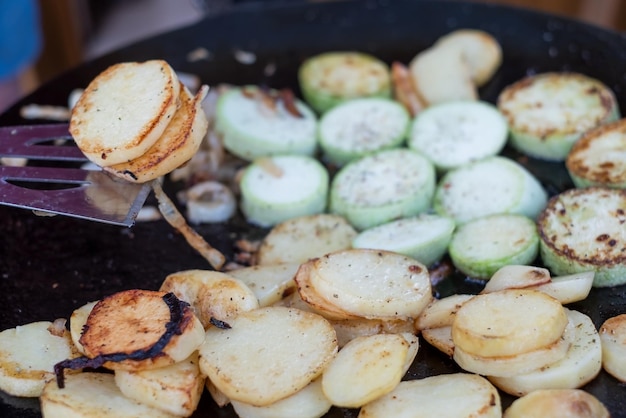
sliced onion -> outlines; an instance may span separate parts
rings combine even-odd
[[[187,190],[187,217],[190,222],[195,224],[202,223],[213,223],[226,221],[233,216],[237,208],[235,196],[229,188],[221,183],[214,181],[207,181],[197,184]]]

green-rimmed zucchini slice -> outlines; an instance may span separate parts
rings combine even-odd
[[[535,177],[517,162],[502,156],[493,156],[464,165],[447,173],[438,183],[433,203],[433,207],[437,213],[454,218],[458,225],[474,219],[492,214],[505,213],[521,214],[534,219],[545,206],[548,198],[546,192]]]
[[[619,119],[619,109],[614,93],[605,85],[596,79],[577,73],[561,73],[551,72],[526,77],[504,89],[498,99],[498,107],[508,120],[511,134],[511,145],[523,153],[540,159],[563,161],[573,145],[583,133],[600,125]]]
[[[435,168],[425,157],[415,151],[403,148],[380,151],[352,162],[340,169],[332,181],[330,196],[330,211],[344,216],[358,231],[385,223],[395,219],[413,216],[427,211],[430,207],[435,187]]]
[[[475,219],[460,226],[454,233],[448,249],[454,266],[462,272],[473,278],[488,279],[501,267],[512,264],[528,264],[534,261],[538,253],[539,239],[535,222],[531,219],[522,215],[512,214],[497,214]]]
[[[593,287],[606,287],[620,285],[626,283],[626,190],[596,187],[581,189],[571,189],[551,198],[547,206],[538,219],[538,227],[540,235],[540,255],[544,264],[556,275],[562,275],[588,271],[595,271]]]
[[[364,230],[353,239],[352,244],[353,248],[364,248],[388,250],[414,258],[427,266],[431,265],[440,260],[446,252],[455,228],[455,222],[450,218],[432,214],[421,214],[414,217],[400,219]]]
[[[429,107],[417,115],[412,124],[408,141],[408,146],[420,152],[432,161],[438,171],[447,171],[467,163],[498,154],[506,144],[508,133],[508,128],[506,120],[496,107],[486,102],[478,101],[451,101]]]
[[[372,55],[354,51],[332,51],[313,56],[304,61],[299,70],[298,77],[301,91],[304,98],[309,105],[319,113],[323,113],[329,109],[346,100],[364,97],[391,97],[392,89],[390,71],[388,65]]]
[[[315,159],[307,156],[285,155],[264,158],[257,160],[245,169],[241,182],[241,202],[240,207],[248,222],[262,226],[271,226],[292,218],[324,212],[326,207],[329,184],[329,176],[325,167]]]
[[[222,138],[225,148],[234,155],[249,161],[262,157],[287,154],[313,155],[317,148],[317,117],[307,105],[290,95],[272,90],[264,90],[254,86],[249,86],[240,88],[235,88],[223,94],[218,100],[215,118],[215,130]]]
[[[332,163],[339,165],[344,165],[348,162],[379,150],[392,148],[400,146],[405,140],[410,122],[410,116],[408,112],[400,103],[384,98],[364,98],[347,101],[335,107],[324,114],[320,120],[319,127],[319,143],[327,159]]]
[[[626,119],[622,119],[616,122],[599,127],[588,132],[577,141],[572,148],[566,160],[566,166],[572,180],[577,187],[602,186],[617,188],[626,188]]]

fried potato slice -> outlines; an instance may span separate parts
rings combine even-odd
[[[500,389],[515,396],[522,396],[535,390],[546,389],[580,388],[597,376],[602,367],[602,350],[599,336],[594,324],[588,316],[575,310],[566,309],[567,315],[574,332],[564,334],[564,338],[569,342],[570,347],[564,358],[557,362],[531,372],[510,377],[489,377],[490,381]]]
[[[88,158],[99,166],[109,166],[132,160],[142,155],[157,142],[170,122],[179,104],[180,83],[175,72],[168,63],[162,60],[152,60],[143,62],[128,62],[112,65],[93,79],[83,93],[73,109],[69,129],[77,145]]]
[[[495,387],[486,379],[477,375],[461,373],[455,373],[428,377],[423,379],[404,381],[399,384],[393,391],[362,407],[359,413],[358,418],[429,418],[433,417],[446,418],[470,417],[475,418],[500,418],[502,414],[500,397]]]
[[[455,349],[454,343],[452,339],[452,326],[444,326],[437,328],[430,328],[422,330],[421,334],[425,341],[437,349],[450,357],[452,357],[454,353]]]
[[[493,356],[487,357],[468,353],[458,346],[454,346],[453,358],[460,367],[467,371],[482,375],[504,377],[511,377],[537,370],[559,361],[563,359],[567,353],[571,345],[572,336],[570,335],[574,333],[573,326],[570,322],[564,331],[563,338],[559,338],[554,342],[546,346],[514,355],[500,356]]]
[[[142,404],[147,405],[177,416],[188,417],[196,410],[205,386],[205,377],[200,372],[198,362],[198,355],[195,351],[189,358],[169,366],[153,369],[137,371],[116,370],[114,375],[116,385],[125,396]]]
[[[405,372],[404,368],[409,354],[409,343],[401,334],[377,334],[354,338],[344,346],[323,372],[322,379],[322,388],[325,395],[335,406],[357,408],[393,390],[401,380]]]
[[[309,284],[319,296],[342,311],[362,317],[373,319],[415,319],[432,299],[432,292],[428,269],[424,265],[413,259],[396,253],[381,250],[359,249],[352,249],[331,253],[313,261],[309,277]],[[300,275],[296,275],[296,281],[300,287]]]
[[[346,344],[351,340],[358,337],[386,333],[415,333],[414,321],[408,320],[383,320],[377,319],[355,318],[357,319],[335,320],[328,320],[333,326],[337,334],[338,344],[340,348]]]
[[[176,272],[167,276],[161,285],[160,291],[173,293],[180,299],[189,303],[205,329],[211,325],[212,318],[225,321],[241,312],[258,308],[259,304],[254,292],[241,281],[227,274],[211,270],[192,269]]]
[[[421,52],[410,62],[409,67],[415,85],[421,98],[429,105],[456,100],[478,100],[477,90],[472,78],[472,71],[466,59],[456,48],[445,48],[431,47]]]
[[[260,306],[268,306],[280,300],[287,295],[297,291],[294,277],[300,264],[293,263],[285,264],[279,264],[257,265],[229,271],[229,275],[240,280],[244,283],[253,291],[257,298]]]
[[[54,380],[47,382],[43,390],[40,400],[42,415],[48,418],[132,418],[141,417],[164,418],[172,418],[176,416],[130,399],[123,395],[116,385],[112,374],[86,372],[67,375],[64,389],[59,388]]]
[[[48,321],[39,321],[4,330],[0,334],[0,389],[14,396],[29,397],[36,397],[40,395],[47,380],[54,379],[54,365],[58,362],[68,358],[75,357],[77,353],[73,348],[69,333],[63,326],[60,330]]]
[[[599,332],[602,348],[602,363],[605,370],[617,379],[626,383],[626,365],[624,359],[626,359],[626,314],[622,314],[607,319],[602,325]]]
[[[421,313],[417,318],[415,322],[417,329],[421,330],[451,326],[454,320],[456,313],[464,303],[473,297],[475,295],[461,294],[456,294],[439,299],[434,299]]]
[[[473,29],[460,29],[449,33],[438,39],[434,46],[437,48],[450,48],[461,54],[469,68],[472,81],[479,87],[488,82],[500,66],[502,62],[502,49],[498,41],[490,34],[484,31]]]
[[[233,407],[238,417],[243,418],[292,418],[297,416],[299,418],[319,418],[326,414],[330,409],[332,405],[325,396],[322,390],[321,378],[317,378],[304,388],[296,393],[286,398],[266,406],[256,406],[237,401],[232,402]]]
[[[80,338],[81,336],[88,317],[94,306],[96,305],[97,301],[93,301],[86,304],[74,310],[70,316],[69,328],[71,339],[77,351],[84,355],[85,353],[82,345],[80,342]]]
[[[578,389],[546,389],[534,391],[514,401],[504,412],[503,418],[525,418],[529,417],[540,418],[548,418],[552,417],[567,418],[609,418],[610,414],[604,405],[594,396],[588,392]]]
[[[457,312],[452,325],[452,335],[455,346],[472,355],[488,357],[514,356],[549,346],[561,338],[568,323],[568,319],[565,310],[559,301],[539,291],[524,289],[507,289],[501,291],[478,295],[465,302]]]
[[[296,393],[318,377],[337,353],[337,344],[335,331],[327,320],[316,314],[295,309],[280,307],[267,307],[241,313],[229,321],[230,329],[209,328],[206,333],[206,339],[199,349],[201,370],[221,392],[233,401],[245,402],[257,406],[266,406]]]
[[[314,258],[336,251],[351,248],[352,241],[357,233],[347,220],[341,216],[333,214],[316,214],[296,218],[285,221],[273,227],[263,240],[257,254],[259,265],[290,263],[300,264]]]
[[[593,284],[593,280],[595,275],[594,271],[581,272],[563,276],[551,277],[550,273],[547,269],[538,267],[522,265],[508,265],[503,267],[494,273],[485,286],[481,293],[490,293],[496,291],[507,289],[533,289],[538,290],[551,296],[565,304],[583,300],[588,296]]]
[[[173,329],[166,329],[172,320],[172,313],[164,298],[165,292],[132,289],[113,294],[102,299],[94,306],[88,317],[82,334],[79,340],[87,357],[92,358],[111,355],[127,355],[141,350],[149,352],[164,335],[169,334],[170,339],[160,351],[148,354],[145,358],[136,360],[128,358],[117,361],[106,361],[103,366],[113,370],[139,370],[166,366],[185,359],[203,342],[205,336],[203,326],[190,308],[186,305],[182,310],[182,316]]]
[[[549,270],[539,267],[524,265],[507,265],[498,269],[489,279],[481,293],[490,293],[501,290],[508,289],[515,289],[528,288],[534,286],[550,283],[551,279]]]
[[[300,300],[306,304],[305,310],[314,312],[330,320],[361,319],[358,315],[348,313],[327,300],[318,294],[316,290],[311,283],[311,279],[313,275],[317,274],[313,260],[308,262],[301,264],[296,274],[295,279],[298,291],[299,299],[292,301],[297,304]]]
[[[109,166],[103,168],[116,176],[135,183],[144,183],[169,173],[189,161],[199,148],[201,143],[205,136],[208,128],[208,121],[202,106],[202,102],[208,91],[208,86],[203,86],[194,97],[186,88],[181,85],[180,92],[180,106],[175,112],[163,133],[153,145],[141,155],[133,159]]]

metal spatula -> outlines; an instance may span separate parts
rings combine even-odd
[[[149,184],[135,184],[113,178],[103,171],[82,168],[88,161],[75,144],[68,130],[68,124],[50,124],[25,126],[0,127],[0,157],[25,158],[29,162],[26,166],[0,165],[0,204],[55,214],[65,215],[95,221],[126,226],[132,226],[151,189]]]

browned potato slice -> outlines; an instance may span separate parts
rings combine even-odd
[[[431,47],[418,54],[411,62],[409,66],[416,87],[420,95],[428,105],[457,100],[477,100],[478,96],[476,87],[472,79],[472,73],[467,61],[455,48],[445,48]]]
[[[454,353],[455,348],[454,343],[452,339],[452,326],[445,326],[438,328],[430,328],[422,330],[421,334],[425,341],[440,351],[449,356],[452,357]]]
[[[550,418],[554,417],[565,418],[609,418],[610,414],[604,405],[593,395],[585,391],[578,389],[546,389],[534,391],[514,401],[505,411],[503,417],[506,418],[525,418],[529,417],[538,418]]]
[[[136,371],[115,370],[115,383],[124,395],[141,403],[159,409],[177,416],[190,416],[196,409],[204,388],[205,377],[200,374],[198,363],[198,356],[196,352],[187,359],[169,366],[155,369]]]
[[[568,319],[565,310],[559,301],[537,290],[519,289],[507,289],[501,291],[478,295],[465,302],[457,312],[452,327],[452,335],[455,346],[470,354],[483,357],[492,357],[513,356],[550,346],[561,338],[568,323]]]
[[[453,357],[456,363],[462,368],[467,371],[488,376],[507,377],[511,377],[531,372],[545,367],[561,360],[565,357],[571,345],[571,338],[570,334],[574,333],[573,325],[569,324],[564,333],[564,337],[558,339],[550,345],[533,350],[514,355],[500,356],[493,356],[487,357],[468,353],[458,346],[454,347]]]
[[[328,320],[333,326],[337,334],[338,344],[340,348],[344,346],[349,341],[357,337],[372,335],[383,333],[416,333],[413,321],[405,320],[381,320],[377,319],[355,318],[357,319],[335,320]]]
[[[404,368],[409,354],[409,343],[401,334],[377,334],[368,336],[358,337],[352,340],[345,345],[324,371],[322,378],[322,388],[325,395],[335,406],[354,408],[359,407],[393,390],[401,380],[405,372]]]
[[[181,271],[168,275],[162,284],[160,290],[164,292],[171,292],[181,299],[189,303],[205,328],[209,327],[211,323],[211,318],[224,321],[233,316],[243,311],[248,311],[259,307],[258,301],[253,291],[241,281],[227,274],[210,270],[196,270]]]
[[[143,154],[131,160],[105,167],[105,170],[128,181],[138,183],[144,183],[167,174],[189,161],[199,148],[201,143],[205,136],[208,128],[208,120],[202,108],[202,102],[208,91],[208,86],[203,86],[194,97],[186,88],[181,85],[180,92],[180,106],[175,113],[160,138]]]
[[[163,418],[174,418],[174,415],[140,403],[124,396],[116,385],[113,374],[91,373],[80,373],[68,375],[65,380],[65,385],[63,389],[59,388],[54,380],[48,381],[43,390],[40,400],[42,415],[47,418],[133,418],[140,417]]]
[[[98,301],[94,301],[86,304],[80,307],[73,311],[70,317],[70,333],[72,341],[77,350],[82,354],[85,354],[82,345],[79,340],[82,334],[84,326],[91,311],[97,302]]]
[[[285,264],[257,265],[230,271],[229,275],[240,280],[245,284],[253,291],[257,298],[260,306],[268,306],[277,302],[287,295],[296,291],[296,287],[294,277],[300,264]]]
[[[204,341],[204,328],[190,308],[185,306],[182,310],[180,319],[170,331],[166,328],[172,319],[171,309],[166,298],[166,292],[160,292],[134,289],[116,293],[100,300],[93,308],[86,321],[84,330],[79,340],[87,357],[94,358],[99,356],[116,355],[129,355],[140,350],[147,353],[144,359],[133,359],[129,358],[105,362],[103,366],[115,370],[139,370],[166,366],[185,359]],[[154,346],[165,334],[170,339],[161,350],[150,353]]]
[[[459,373],[428,377],[423,379],[403,381],[391,392],[362,407],[358,416],[360,418],[383,418],[396,417],[429,418],[435,417],[442,418],[500,418],[502,414],[500,397],[495,387],[486,379],[478,375]]]
[[[347,220],[339,215],[331,214],[317,214],[290,219],[275,226],[262,241],[257,254],[259,265],[290,263],[299,264],[334,251],[350,248],[353,239],[357,233]]]
[[[625,362],[626,356],[626,314],[621,314],[607,319],[602,325],[599,333],[602,345],[602,360],[604,369],[610,374],[620,381],[626,382],[626,366]]]
[[[208,376],[212,383],[232,401],[239,401],[258,406],[266,406],[294,394],[305,387],[314,379],[319,376],[336,354],[338,349],[335,332],[330,323],[322,317],[316,314],[295,309],[280,307],[266,307],[242,313],[228,321],[230,328],[224,329],[213,327],[207,330],[206,339],[199,349],[201,371]]]
[[[538,267],[523,265],[506,265],[496,271],[487,282],[481,293],[490,293],[496,291],[507,289],[516,289],[527,288],[548,283],[551,281],[550,273],[547,269]]]
[[[54,379],[54,367],[56,363],[71,357],[75,357],[76,353],[73,348],[70,336],[63,326],[59,327],[54,326],[52,322],[46,321],[40,321],[19,326],[0,332],[0,390],[14,396],[31,397],[36,397],[40,395],[47,380]]]
[[[164,60],[153,60],[144,62],[130,62],[116,64],[108,68],[92,80],[73,109],[70,122],[70,131],[81,151],[93,162],[104,167],[132,160],[142,155],[157,142],[165,130],[177,108],[179,99],[180,83],[174,70]]]
[[[307,309],[317,313],[330,320],[337,320],[356,319],[361,318],[357,315],[351,314],[336,306],[318,294],[317,290],[311,285],[311,277],[317,273],[315,269],[314,260],[301,264],[296,274],[295,279],[298,291],[299,299],[307,305]]]
[[[464,303],[473,297],[475,295],[460,294],[456,294],[440,299],[435,299],[425,308],[415,321],[416,328],[421,330],[434,328],[447,327],[452,325],[456,313]]]
[[[474,29],[458,29],[438,39],[434,46],[438,48],[452,48],[462,55],[466,62],[470,70],[472,80],[479,87],[485,84],[490,79],[500,66],[502,61],[502,50],[500,44],[493,36],[486,32]]]
[[[332,405],[322,392],[321,378],[318,378],[304,388],[293,395],[266,406],[256,406],[237,401],[232,402],[233,407],[238,417],[243,418],[319,418],[326,414],[330,409]]]
[[[374,319],[415,319],[433,298],[428,270],[424,265],[413,259],[393,252],[365,249],[351,249],[328,254],[313,261],[309,278],[309,286],[313,288],[316,294],[342,311],[362,317]]]
[[[581,387],[595,378],[602,368],[602,350],[598,333],[592,320],[585,314],[573,310],[565,309],[570,323],[569,327],[573,325],[573,332],[564,334],[564,338],[568,342],[570,347],[564,358],[557,362],[531,372],[510,377],[489,377],[493,384],[502,390],[515,396],[522,396],[538,389],[550,389],[577,388]]]

